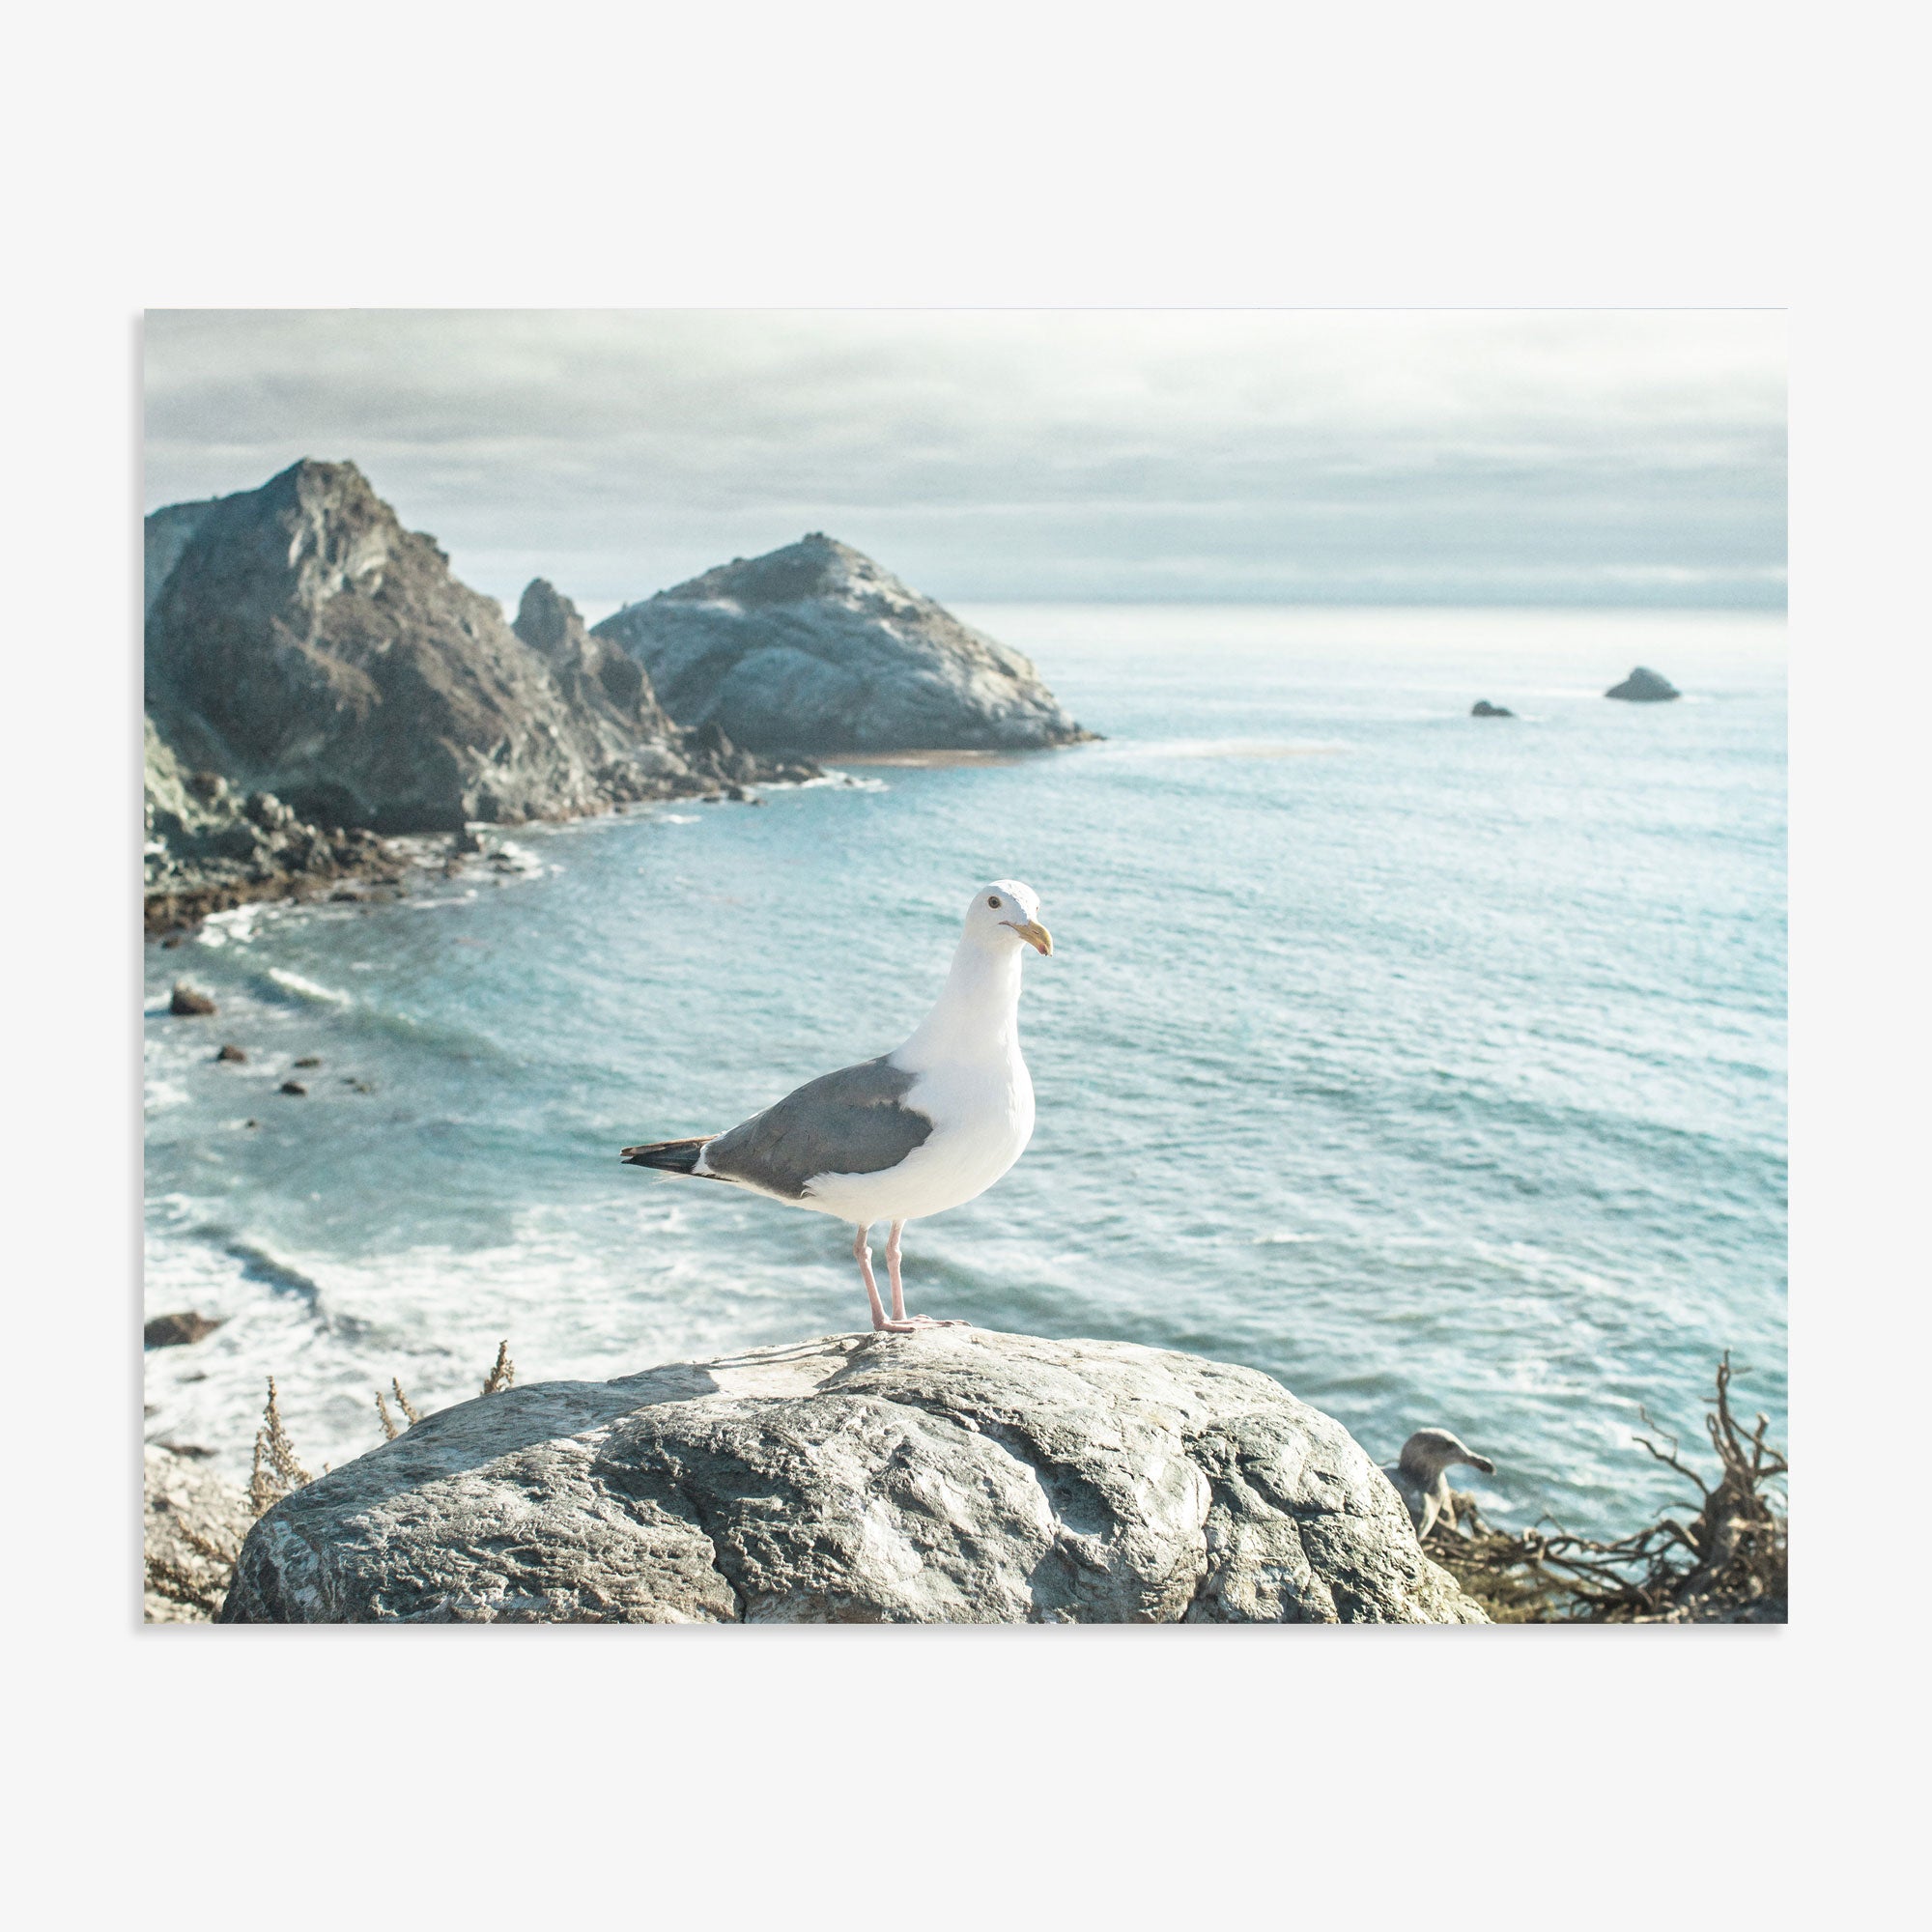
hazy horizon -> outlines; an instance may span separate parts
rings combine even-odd
[[[145,331],[145,508],[253,488],[302,456],[355,462],[409,526],[435,534],[461,579],[513,609],[525,582],[544,575],[595,618],[737,555],[755,555],[824,528],[943,603],[1782,610],[1785,590],[1783,316],[1774,311],[150,311]]]

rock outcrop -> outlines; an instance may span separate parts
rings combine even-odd
[[[575,604],[541,577],[526,586],[513,626],[515,634],[543,659],[565,698],[591,713],[606,705],[634,720],[644,733],[654,738],[675,740],[678,732],[661,709],[640,666],[611,641],[590,636]]]
[[[619,611],[595,628],[641,662],[669,715],[685,725],[718,724],[736,743],[754,751],[820,753],[918,749],[1037,749],[1070,744],[1094,737],[1066,714],[1027,659],[973,630],[857,551],[819,532],[760,557],[739,559]]]
[[[1145,1347],[944,1328],[904,1336],[837,1336],[595,1383],[534,1383],[459,1404],[282,1499],[248,1534],[221,1616],[227,1621],[815,1622],[1484,1622],[1483,1614],[1420,1549],[1399,1496],[1347,1432],[1261,1373]]]
[[[1637,666],[1625,680],[1605,692],[1606,697],[1636,702],[1655,702],[1671,700],[1681,696],[1679,690],[1660,674],[1648,668]]]
[[[690,738],[661,710],[640,665],[613,644],[589,636],[571,602],[540,579],[527,587],[514,630],[496,603],[458,582],[432,537],[407,531],[355,466],[303,460],[253,492],[156,510],[147,520],[147,880],[151,930],[247,898],[298,891],[352,873],[383,875],[379,836],[461,831],[468,822],[566,817],[634,801],[699,794],[758,780],[813,777],[811,765],[778,765]]]
[[[1470,714],[1474,718],[1513,718],[1516,714],[1509,708],[1494,705],[1485,699],[1475,701]]]
[[[367,830],[324,828],[301,819],[270,792],[237,794],[217,772],[186,770],[149,719],[145,720],[144,848],[146,923],[151,933],[189,923],[217,909],[249,899],[317,889],[347,875],[391,877],[380,839]]]
[[[592,677],[556,678],[548,660],[510,630],[496,603],[458,582],[433,538],[406,530],[354,465],[301,461],[258,489],[222,498],[201,510],[153,602],[146,628],[148,712],[181,759],[222,775],[233,789],[273,792],[303,820],[385,833],[456,831],[469,819],[511,821],[582,813],[629,795],[627,764],[664,735],[664,721],[642,679],[613,690]]]

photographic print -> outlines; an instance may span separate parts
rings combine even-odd
[[[1782,315],[1749,310],[390,311],[150,310],[144,324],[145,1605],[151,1623],[1774,1623],[1785,1619],[1785,386]]]

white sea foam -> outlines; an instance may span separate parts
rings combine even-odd
[[[285,968],[270,967],[268,977],[277,984],[304,999],[322,1004],[349,1006],[354,1004],[352,996],[315,981],[298,973]]]
[[[257,901],[249,902],[208,916],[196,936],[199,944],[217,950],[227,944],[243,945],[251,943],[259,931],[274,915],[294,909],[294,901]]]

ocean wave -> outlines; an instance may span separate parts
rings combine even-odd
[[[309,1002],[344,1007],[355,1005],[352,995],[324,985],[289,969],[271,966],[268,971],[267,978],[280,987]]]

